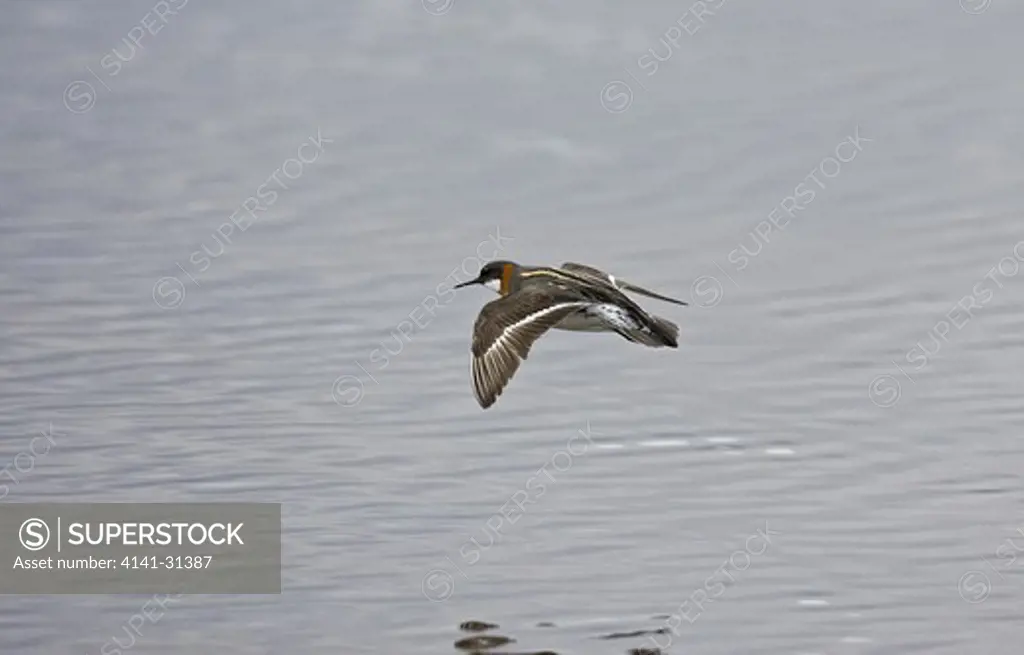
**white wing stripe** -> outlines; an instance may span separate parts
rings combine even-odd
[[[514,335],[516,330],[523,325],[539,319],[548,314],[567,307],[585,307],[591,303],[585,302],[564,302],[554,305],[552,305],[527,316],[513,324],[503,329],[502,333],[493,342],[482,355],[481,357],[489,357],[494,349],[499,347],[504,348],[506,344]]]

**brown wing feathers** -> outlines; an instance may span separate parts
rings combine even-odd
[[[562,269],[569,272],[598,280],[602,283],[624,291],[635,293],[656,299],[684,306],[688,305],[687,302],[659,294],[634,284],[618,279],[611,275],[593,267],[572,262],[562,263]]]
[[[500,298],[484,306],[474,327],[471,370],[474,393],[480,405],[485,409],[493,404],[517,370],[522,360],[526,359],[533,343],[568,315],[586,305],[586,302],[566,299],[561,300],[548,293],[538,292],[523,292]]]

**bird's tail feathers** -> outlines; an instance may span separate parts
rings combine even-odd
[[[675,323],[663,318],[651,315],[648,324],[640,328],[620,331],[621,335],[628,340],[651,347],[666,347],[677,348],[679,329]]]

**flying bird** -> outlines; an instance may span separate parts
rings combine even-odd
[[[629,292],[684,306],[689,303],[658,294],[616,278],[612,275],[590,266],[568,262],[557,268],[524,266],[511,261],[500,260],[486,263],[475,279],[456,285],[455,289],[477,284],[483,285],[497,292],[501,297],[486,304],[481,310],[474,326],[471,349],[471,377],[475,397],[483,409],[492,406],[527,356],[533,343],[551,328],[589,332],[615,332],[629,341],[651,347],[678,347],[678,326],[669,320],[647,313],[623,292]]]

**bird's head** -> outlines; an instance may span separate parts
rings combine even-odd
[[[498,260],[489,262],[483,266],[475,279],[456,285],[455,289],[475,284],[479,284],[488,287],[503,296],[507,295],[518,287],[518,281],[519,265],[511,261]]]

